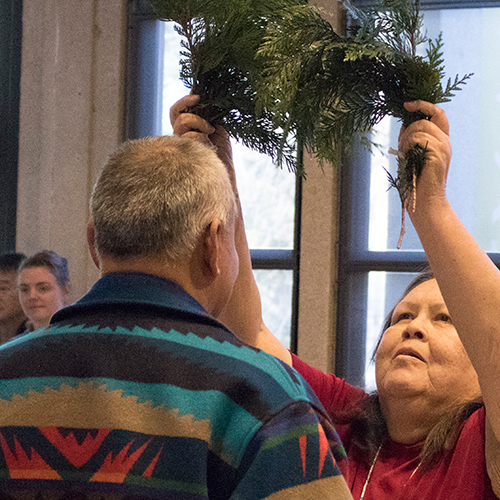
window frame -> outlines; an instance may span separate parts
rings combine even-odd
[[[22,0],[8,0],[0,3],[0,59],[1,63],[0,72],[0,161],[1,167],[0,175],[0,252],[14,251],[16,242],[17,193],[18,171],[19,141],[20,80],[21,76],[22,15]]]
[[[420,10],[430,10],[453,9],[478,8],[495,7],[499,5],[498,0],[425,0],[420,0]],[[379,0],[351,0],[353,5],[359,8],[364,8],[373,6],[379,3]]]
[[[404,250],[377,252],[368,250],[368,236],[370,185],[367,181],[370,177],[370,154],[358,142],[344,160],[341,170],[340,194],[341,204],[339,227],[339,270],[338,305],[335,363],[335,374],[354,385],[363,387],[365,379],[366,335],[368,288],[368,272],[379,271],[400,273],[419,272],[428,265],[424,251]],[[490,0],[474,2],[462,0],[446,1],[422,0],[421,10],[480,8],[487,7],[500,7],[500,0]],[[360,8],[375,4],[372,0],[353,0],[354,4]],[[487,253],[495,264],[500,268],[500,253]],[[352,165],[356,165],[356,176],[353,171]]]

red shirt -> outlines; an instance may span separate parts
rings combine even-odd
[[[492,490],[491,482],[487,474],[485,456],[485,410],[483,406],[468,418],[453,449],[447,452],[439,463],[429,471],[423,473],[418,469],[421,444],[405,445],[391,441],[384,443],[375,464],[364,495],[364,500],[462,500],[497,499]],[[311,386],[329,414],[333,416],[339,411],[345,410],[360,402],[364,397],[365,393],[331,374],[326,374],[308,365],[292,354],[293,365]],[[359,449],[350,446],[349,425],[342,426],[336,425],[337,431],[346,449],[348,460],[348,470],[342,471],[355,500],[359,499],[368,476],[369,468],[359,458]]]

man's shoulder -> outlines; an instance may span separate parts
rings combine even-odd
[[[110,300],[116,297],[111,292],[105,300],[79,303],[60,312],[53,318],[58,321],[52,325],[53,332],[61,333],[66,331],[75,333],[80,324],[83,331],[92,328],[97,332],[135,337],[135,341],[142,340],[146,344],[163,343],[166,339],[170,349],[188,351],[191,362],[211,366],[220,373],[236,375],[240,374],[264,393],[271,393],[265,388],[277,385],[283,388],[273,392],[281,395],[283,399],[311,401],[312,392],[297,371],[274,357],[243,342],[221,323],[194,305],[182,290],[172,289],[169,293],[166,301],[152,301],[138,300],[131,296],[129,300],[124,300],[123,293],[118,301]],[[172,296],[180,298],[181,302],[172,302]],[[159,283],[164,289],[166,283]]]
[[[80,366],[89,365],[103,373],[109,371],[106,365],[113,358],[116,376],[124,377],[129,373],[140,373],[144,382],[169,383],[173,369],[186,374],[193,384],[199,384],[203,381],[205,385],[216,382],[223,391],[235,391],[240,398],[256,396],[270,411],[275,412],[296,401],[314,402],[315,398],[309,386],[295,370],[271,355],[244,343],[220,323],[210,317],[162,307],[142,305],[136,308],[131,304],[94,304],[76,307],[58,322],[51,324],[49,328],[30,333],[17,341],[7,350],[0,351],[0,375],[7,369],[21,370],[26,377],[35,369],[16,365],[16,358],[20,363],[25,355],[40,357],[37,370],[32,376],[44,376],[44,370],[52,373],[51,362],[62,368],[68,363],[67,373],[72,371],[71,356],[78,357]]]

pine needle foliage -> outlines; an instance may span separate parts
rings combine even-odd
[[[263,70],[262,65],[264,61],[255,57],[264,37],[269,17],[289,6],[301,4],[304,0],[149,0],[160,19],[175,22],[175,30],[182,36],[181,47],[180,77],[187,87],[200,96],[199,104],[192,110],[214,125],[223,125],[229,134],[251,148],[267,155],[292,169],[296,167],[295,147],[285,140],[282,132],[275,129],[270,110],[256,108],[256,82]]]

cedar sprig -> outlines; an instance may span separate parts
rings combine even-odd
[[[192,110],[214,125],[223,125],[228,133],[248,147],[270,156],[277,162],[292,169],[296,167],[295,149],[288,138],[284,141],[282,132],[275,129],[270,110],[256,108],[256,81],[262,70],[262,61],[255,57],[264,35],[269,16],[290,4],[304,3],[303,0],[201,0],[149,0],[160,19],[174,21],[176,30],[182,38],[181,45],[180,77],[187,87],[200,96],[200,101]]]
[[[436,41],[429,40],[425,56],[417,56],[417,46],[428,40],[423,32],[418,0],[381,0],[377,8],[364,11],[357,9],[347,0],[342,0],[354,22],[344,38],[336,34],[328,21],[321,16],[321,11],[311,6],[292,6],[268,25],[266,38],[259,51],[266,68],[259,83],[257,96],[260,108],[271,111],[275,126],[292,135],[299,131],[307,149],[318,157],[320,161],[335,161],[341,152],[348,148],[357,134],[366,135],[387,115],[400,119],[404,126],[425,117],[418,113],[408,113],[402,105],[406,102],[420,99],[436,104],[449,101],[471,75],[449,79],[443,87],[444,71],[441,36]],[[416,205],[414,185],[425,163],[425,148],[417,148],[398,162],[398,175],[390,181],[398,189],[402,202],[403,211]]]

